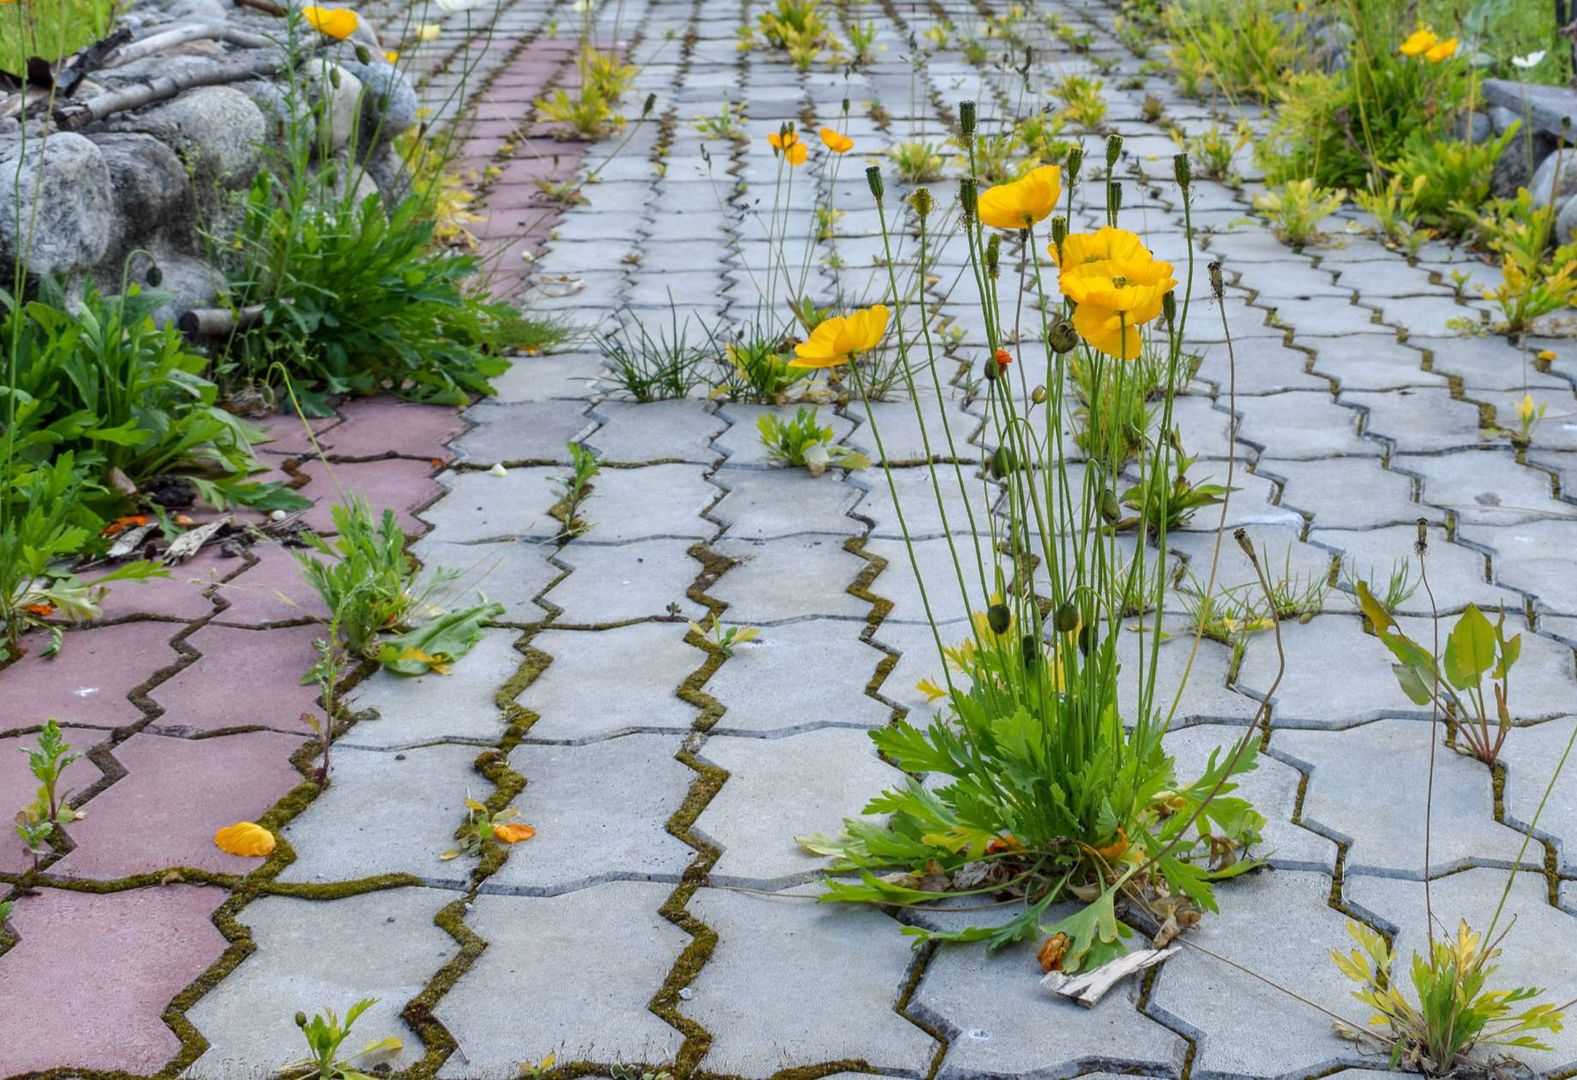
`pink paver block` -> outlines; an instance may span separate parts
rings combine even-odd
[[[409,535],[418,535],[428,527],[415,518],[414,511],[442,495],[442,489],[431,476],[433,469],[430,462],[405,459],[389,459],[380,461],[336,464],[332,470],[347,494],[359,494],[379,518],[384,508],[395,510],[398,521]],[[299,469],[311,479],[302,494],[317,500],[316,504],[304,513],[302,519],[309,528],[327,532],[333,529],[330,506],[339,500],[339,490],[329,478],[321,460],[303,462]]]
[[[454,407],[411,403],[387,396],[353,400],[342,407],[343,421],[323,443],[334,456],[344,458],[366,458],[390,453],[426,459],[450,457],[443,445],[464,430],[465,424]]]
[[[11,923],[20,940],[0,958],[0,1070],[7,1076],[59,1067],[153,1072],[179,1052],[180,1041],[160,1017],[170,1000],[217,960],[227,945],[210,918],[227,894],[208,886],[178,885],[99,895],[50,890],[19,899]]]
[[[36,746],[37,736],[31,734],[0,739],[0,807],[8,817],[15,809],[29,805],[35,797],[39,784],[28,767],[28,759],[20,751],[24,746]],[[80,792],[100,779],[101,774],[97,767],[84,756],[67,767],[57,788],[60,794],[67,797]],[[0,872],[20,873],[31,866],[32,858],[24,853],[20,841],[8,830],[0,839]],[[89,748],[102,740],[103,733],[93,729],[68,729],[62,733],[75,752],[85,754]]]
[[[92,800],[90,816],[67,827],[75,848],[50,868],[60,876],[106,880],[177,866],[192,866],[219,872],[245,873],[258,866],[258,860],[229,855],[215,847],[212,837],[218,829],[242,820],[256,820],[302,779],[287,759],[303,739],[275,732],[257,732],[204,739],[183,739],[140,733],[116,747],[115,756],[129,773]]]
[[[111,728],[137,723],[145,716],[126,696],[131,690],[149,681],[155,673],[178,662],[179,656],[168,642],[185,627],[163,622],[134,622],[115,625],[68,630],[60,653],[50,659],[39,656],[48,639],[34,632],[23,639],[30,653],[0,672],[0,691],[6,706],[0,714],[0,729],[39,725],[54,716],[63,725]]]
[[[109,591],[101,604],[101,619],[108,620],[140,615],[189,621],[208,616],[213,610],[212,601],[202,594],[219,578],[239,568],[239,562],[220,558],[216,550],[209,547],[185,563],[171,567],[169,578],[156,578],[141,582],[115,582],[108,586]]]
[[[196,734],[247,726],[262,726],[300,735],[308,730],[298,719],[303,712],[317,713],[318,687],[300,685],[301,676],[317,660],[313,642],[326,634],[325,628],[315,625],[268,629],[247,629],[208,624],[186,640],[202,657],[151,691],[150,697],[165,710],[154,723],[162,734]]]
[[[267,417],[255,422],[269,433],[271,441],[259,445],[258,450],[274,454],[301,454],[314,452],[301,418],[292,412]],[[337,416],[307,419],[320,444],[327,443],[330,432],[341,423],[341,419]]]
[[[217,615],[215,622],[247,626],[260,626],[272,623],[299,621],[305,618],[327,618],[329,613],[318,594],[303,578],[299,563],[292,552],[281,547],[260,545],[252,549],[257,561],[221,587],[217,595],[229,605]]]

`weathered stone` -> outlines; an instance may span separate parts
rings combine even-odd
[[[705,655],[685,642],[687,626],[663,621],[594,631],[547,631],[532,638],[531,648],[547,654],[552,660],[518,696],[519,703],[540,716],[530,730],[534,740],[581,741],[639,730],[685,731],[692,726],[697,710],[676,696],[678,686],[704,663]]]
[[[27,144],[25,150],[17,143],[0,150],[0,260],[12,266],[20,257],[34,276],[66,278],[91,268],[107,255],[116,232],[111,171],[102,152],[94,143],[75,133],[61,132]]]
[[[865,690],[884,654],[860,640],[861,623],[841,620],[812,619],[763,629],[758,640],[738,647],[701,689],[727,710],[712,730],[718,733],[744,732],[755,733],[782,732],[821,726],[873,728],[885,725],[891,710]]]
[[[172,146],[192,171],[199,194],[212,185],[232,191],[249,184],[261,161],[261,147],[265,140],[266,126],[262,112],[246,95],[226,85],[198,88],[118,121],[115,129],[147,133]]]

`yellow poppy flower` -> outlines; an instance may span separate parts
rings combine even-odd
[[[344,40],[354,33],[360,22],[355,12],[349,9],[308,6],[302,9],[302,16],[309,26],[328,37],[338,40]]]
[[[220,829],[214,835],[214,844],[225,852],[242,857],[264,857],[275,851],[276,839],[270,831],[252,822],[243,821]]]
[[[1407,37],[1399,47],[1399,51],[1405,56],[1415,58],[1424,54],[1436,46],[1439,40],[1436,34],[1426,28],[1419,28]]]
[[[1155,259],[1135,234],[1108,226],[1093,234],[1068,235],[1062,248],[1059,282],[1063,295],[1074,302],[1073,328],[1091,347],[1119,359],[1136,359],[1142,345],[1138,327],[1160,316],[1164,296],[1176,286],[1172,264]]]
[[[848,362],[853,355],[868,351],[876,346],[885,334],[889,319],[889,309],[883,305],[877,305],[843,316],[828,318],[818,325],[808,340],[795,347],[796,356],[788,365],[795,368],[829,368]]]
[[[1060,167],[1049,165],[1035,168],[1019,180],[990,187],[978,195],[978,214],[982,223],[995,228],[1022,230],[1040,222],[1053,212],[1061,196]]]
[[[781,152],[791,166],[797,166],[802,164],[808,159],[808,150],[804,144],[799,138],[796,132],[791,130],[783,132],[775,132],[767,134],[768,141],[775,151]]]
[[[828,149],[837,154],[844,154],[853,149],[854,142],[851,138],[832,129],[824,127],[819,130],[821,140]]]
[[[1457,38],[1449,38],[1441,41],[1426,52],[1425,57],[1430,63],[1440,63],[1450,58],[1456,53],[1459,43]]]

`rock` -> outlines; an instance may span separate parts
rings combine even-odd
[[[112,239],[112,249],[123,254],[130,249],[149,246],[149,240],[156,232],[185,242],[187,246],[196,247],[197,204],[186,169],[175,152],[152,136],[136,133],[99,133],[89,136],[107,163],[116,202],[117,233]]]
[[[1480,86],[1485,102],[1513,112],[1517,116],[1526,118],[1528,124],[1534,131],[1551,136],[1559,136],[1564,132],[1569,138],[1572,131],[1577,128],[1577,91],[1562,87],[1533,84],[1496,79],[1485,79]]]
[[[1476,145],[1487,141],[1497,134],[1492,121],[1486,113],[1474,111],[1459,118],[1456,124],[1456,134],[1459,139]]]
[[[228,287],[223,275],[204,259],[175,253],[162,253],[155,249],[155,261],[161,273],[160,285],[149,290],[163,295],[168,298],[153,314],[154,321],[161,325],[168,324],[189,308],[212,306],[219,294]],[[118,288],[120,282],[116,281],[112,287]]]
[[[410,176],[403,161],[390,144],[384,142],[368,157],[365,163],[367,174],[375,183],[384,200],[385,206],[392,209],[410,193]]]
[[[1566,150],[1549,154],[1539,164],[1534,172],[1529,186],[1535,207],[1545,207],[1561,203],[1570,196],[1577,193],[1577,150],[1568,147]]]
[[[1571,242],[1577,232],[1577,196],[1571,196],[1562,205],[1555,222],[1555,241],[1557,245]]]
[[[419,103],[416,91],[405,73],[376,56],[371,63],[363,64],[354,59],[342,60],[340,66],[358,78],[367,92],[363,99],[362,138],[369,152],[377,143],[395,138],[416,122]]]
[[[319,92],[322,96],[321,122],[328,129],[322,132],[332,150],[337,151],[345,148],[358,128],[362,112],[363,87],[360,80],[341,66],[325,66],[321,78]]]
[[[21,252],[32,275],[62,278],[78,274],[102,260],[110,247],[115,212],[110,171],[101,151],[92,141],[78,134],[57,132],[39,140],[0,149],[0,259],[10,266]]]
[[[230,9],[222,0],[177,0],[168,7],[168,14],[175,18],[193,18],[205,20],[222,20],[226,19]]]
[[[1488,114],[1496,134],[1503,134],[1511,125],[1519,120],[1518,114],[1512,110],[1501,106],[1490,107]]]
[[[175,147],[191,169],[198,185],[215,184],[232,190],[248,185],[258,169],[267,128],[262,111],[244,93],[227,86],[197,88],[169,101],[154,106],[114,124],[116,129],[148,133]]]
[[[1508,144],[1497,161],[1492,175],[1491,190],[1496,197],[1507,198],[1515,196],[1518,188],[1530,186],[1535,169],[1552,154],[1555,148],[1554,139],[1547,135],[1533,134],[1530,138],[1515,137]]]

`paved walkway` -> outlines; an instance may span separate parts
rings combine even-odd
[[[90,754],[71,778],[89,815],[17,910],[0,970],[0,1075],[67,1068],[256,1077],[303,1052],[291,1015],[376,996],[357,1036],[403,1038],[397,1065],[445,1077],[503,1079],[550,1053],[593,1072],[632,1063],[724,1074],[1315,1076],[1379,1063],[1334,1036],[1329,1017],[1242,970],[1288,986],[1318,1007],[1363,1020],[1325,951],[1345,945],[1349,915],[1420,941],[1424,779],[1431,729],[1400,693],[1346,590],[1331,589],[1318,616],[1282,627],[1291,664],[1275,696],[1269,751],[1245,788],[1265,816],[1268,869],[1221,889],[1222,910],[1188,936],[1198,946],[1088,1012],[1044,997],[1030,950],[911,949],[889,915],[811,904],[818,864],[793,838],[836,825],[899,775],[873,754],[865,732],[925,703],[914,685],[938,666],[880,474],[810,476],[766,467],[750,406],[689,401],[636,406],[607,393],[597,354],[572,352],[518,360],[492,400],[455,414],[378,402],[348,409],[322,433],[340,481],[428,528],[420,553],[506,605],[506,616],[450,677],[363,679],[324,795],[301,785],[312,615],[284,551],[192,568],[225,580],[120,590],[102,626],[71,632],[58,660],[27,659],[1,673],[0,797],[19,806],[31,790],[12,747],[53,714]],[[1501,603],[1524,636],[1503,789],[1481,765],[1446,753],[1436,781],[1435,913],[1485,923],[1574,715],[1577,608],[1569,553],[1577,536],[1565,480],[1577,449],[1571,342],[1533,342],[1557,358],[1539,366],[1500,339],[1459,337],[1445,323],[1487,312],[1454,296],[1449,271],[1484,269],[1431,246],[1414,267],[1362,236],[1294,255],[1247,218],[1248,192],[1198,182],[1193,215],[1232,283],[1226,308],[1239,354],[1235,426],[1215,306],[1196,305],[1191,331],[1205,362],[1177,413],[1199,477],[1223,478],[1231,439],[1242,467],[1231,515],[1295,575],[1381,577],[1410,553],[1417,517],[1432,522],[1431,582],[1442,610]],[[550,232],[528,273],[535,306],[588,323],[626,316],[667,327],[670,295],[693,318],[733,325],[754,315],[774,168],[763,137],[784,121],[833,120],[847,97],[858,156],[909,138],[940,140],[958,100],[976,98],[986,119],[1045,103],[1044,86],[1091,65],[1038,27],[1031,83],[944,49],[911,66],[909,49],[946,16],[963,31],[979,25],[973,4],[848,4],[846,18],[880,27],[875,61],[844,79],[735,49],[739,4],[627,3],[640,98],[656,92],[661,122],[644,125]],[[1190,131],[1211,121],[1112,42],[1104,6],[1041,5],[1094,36],[1113,128],[1126,135],[1124,218],[1165,258],[1184,250],[1167,135],[1140,117],[1146,92]],[[1553,874],[1519,876],[1502,974],[1575,997],[1577,802],[1569,779],[1545,813],[1534,848]],[[1275,677],[1273,639],[1257,636],[1236,665],[1226,647],[1205,641],[1171,745],[1186,769],[1241,731]],[[796,178],[790,249],[811,229],[812,183],[845,210],[836,242],[845,294],[877,296],[875,222],[857,157],[833,181],[817,153]],[[469,796],[514,802],[538,835],[498,860],[442,862]],[[492,182],[485,238],[507,245],[543,213],[532,194],[543,143],[528,137]],[[911,494],[922,563],[945,560],[945,545],[923,512],[918,428],[904,401],[877,406],[897,485]],[[572,438],[603,455],[585,534],[560,549],[550,511]],[[214,827],[247,816],[278,829],[285,843],[256,873],[208,842]],[[556,69],[531,48],[504,59],[490,100],[517,106]],[[708,611],[763,633],[726,660],[687,632]],[[705,140],[692,121],[718,112],[724,96],[750,103],[747,141]],[[1525,384],[1551,407],[1524,456],[1505,437]],[[272,456],[321,495],[334,488],[284,424]],[[967,429],[978,414],[948,371],[922,411]],[[961,327],[960,359],[977,356],[978,332],[945,271],[931,292]],[[1576,1027],[1525,1059],[1541,1072],[1577,1066]],[[847,406],[832,420],[847,443],[874,451],[864,411]],[[596,169],[614,148],[600,142],[560,157]],[[545,26],[542,4],[521,3],[519,34]],[[1197,567],[1211,540],[1203,531],[1178,541]],[[0,882],[25,869],[15,850],[0,846]],[[1245,583],[1250,571],[1229,552],[1225,584]],[[1421,628],[1428,606],[1415,594],[1403,622]],[[831,295],[821,250],[811,280]]]

